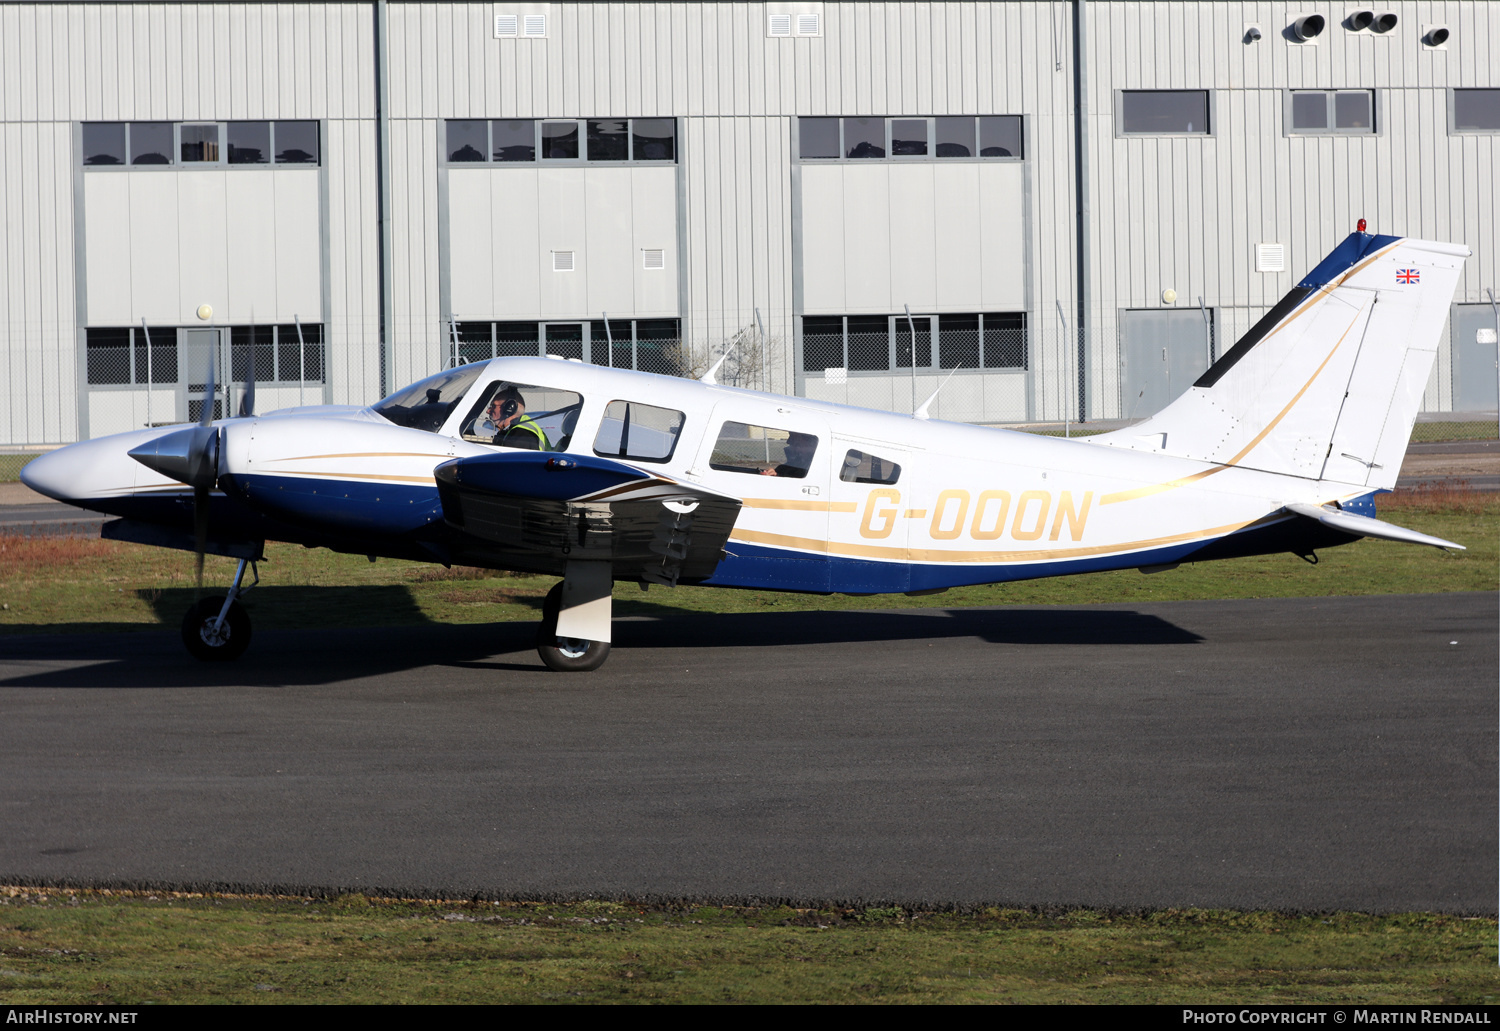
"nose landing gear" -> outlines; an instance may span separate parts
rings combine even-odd
[[[250,643],[252,630],[250,618],[238,599],[259,583],[258,568],[255,562],[241,559],[230,590],[226,596],[203,598],[188,609],[181,626],[182,639],[190,654],[201,661],[230,661],[242,655]],[[242,586],[247,565],[255,578],[251,584]]]

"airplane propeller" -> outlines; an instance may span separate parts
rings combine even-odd
[[[214,348],[210,350],[200,419],[196,426],[168,433],[129,451],[129,456],[156,472],[186,484],[193,489],[193,516],[195,547],[195,579],[200,591],[209,529],[210,493],[217,483],[221,437],[219,428],[212,425],[218,389]],[[240,415],[253,415],[254,406],[253,344],[251,369],[247,374],[245,390],[240,409]]]

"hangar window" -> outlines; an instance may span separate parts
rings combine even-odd
[[[1487,133],[1500,132],[1500,89],[1453,89],[1452,94],[1451,124],[1455,133]]]
[[[991,116],[877,117],[812,117],[798,119],[799,159],[807,161],[929,160],[976,159],[1020,160],[1023,156],[1021,116],[995,115]]]
[[[807,317],[803,318],[803,372],[843,371],[850,374],[911,368],[914,349],[917,369],[970,369],[1025,370],[1028,358],[1025,312],[993,312],[987,313],[928,315],[863,315]]]
[[[443,155],[447,164],[565,162],[650,163],[675,162],[677,155],[675,118],[616,118],[612,119],[545,119],[450,120],[446,122]]]
[[[1288,92],[1288,109],[1286,121],[1290,134],[1367,134],[1375,131],[1374,118],[1375,106],[1373,90],[1355,90],[1299,91]]]
[[[86,332],[87,359],[87,380],[90,385],[176,384],[178,377],[177,334],[175,328],[159,327],[148,330],[142,327],[92,328]],[[148,368],[147,345],[148,335],[150,340],[150,364]]]
[[[1209,92],[1205,90],[1155,90],[1127,91],[1118,92],[1117,124],[1123,134],[1158,135],[1207,135],[1210,131]]]
[[[635,402],[615,400],[608,405],[594,444],[595,453],[603,457],[617,457],[643,461],[664,462],[671,460],[685,420],[685,413]]]
[[[680,321],[676,319],[637,320],[601,320],[560,320],[543,322],[483,321],[458,322],[449,332],[449,350],[457,337],[457,362],[461,364],[499,357],[555,355],[576,358],[593,364],[676,376],[683,374]]]
[[[265,165],[317,165],[321,162],[320,125],[316,120],[280,121],[82,123],[82,163],[86,166],[155,166],[184,167]]]
[[[811,434],[732,422],[724,422],[710,457],[710,467],[716,470],[751,474],[797,478],[806,477],[818,445],[818,438]]]

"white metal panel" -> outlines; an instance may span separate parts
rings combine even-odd
[[[224,247],[226,253],[228,290],[219,317],[221,322],[248,323],[253,319],[263,324],[278,318],[276,282],[283,272],[278,267],[278,194],[276,181],[284,174],[268,169],[237,172],[224,177],[228,198]],[[314,286],[320,277],[314,269]]]
[[[913,310],[931,310],[937,303],[937,241],[938,197],[935,189],[937,166],[930,162],[888,165],[890,263],[890,303],[886,310],[896,310],[899,305],[909,304]]]
[[[981,209],[981,164],[963,163],[932,166],[934,184],[932,225],[935,244],[932,263],[935,279],[934,305],[939,310],[954,311],[975,310],[966,307],[984,296],[983,282],[986,275],[1005,274],[995,270],[986,270],[982,255],[982,226],[974,214]],[[1018,189],[1010,200],[1018,211],[1024,212],[1024,197]],[[1024,263],[1025,252],[1020,240],[1013,240],[1012,252]]]
[[[641,317],[671,317],[678,315],[677,282],[678,260],[677,249],[676,168],[638,168],[631,169],[631,251],[629,257],[634,279],[633,311]],[[663,251],[664,267],[656,270],[644,270],[641,254],[648,247]]]
[[[477,315],[492,314],[501,318],[531,319],[540,317],[542,310],[542,277],[553,274],[541,241],[541,197],[539,173],[532,170],[520,171],[506,170],[498,173],[476,173],[489,183],[491,226],[489,243],[494,274],[490,306],[468,308]],[[468,289],[477,306],[481,291],[476,285]],[[454,307],[460,311],[457,288],[456,278],[454,284]],[[450,195],[450,219],[454,211]],[[450,173],[450,187],[456,171]],[[455,229],[450,225],[450,239]]]
[[[534,182],[534,175],[525,172],[515,175],[498,174],[482,169],[452,169],[448,172],[449,262],[450,296],[453,312],[460,319],[498,315],[497,295],[504,292],[505,276],[496,266],[497,251],[502,254],[511,241],[504,240],[510,217],[498,220],[492,207],[492,186],[505,193],[504,187]],[[533,252],[527,254],[529,264]]]
[[[84,202],[87,249],[85,264],[87,288],[87,318],[91,325],[129,325],[133,319],[132,282],[135,269],[131,256],[131,231],[130,176],[126,174],[84,175]]]
[[[172,324],[180,320],[182,309],[179,269],[178,175],[174,173],[153,171],[118,173],[129,180],[129,233],[130,261],[134,269],[150,273],[132,277],[131,317]],[[222,232],[222,214],[212,233]]]
[[[844,265],[846,272],[845,294],[850,312],[885,312],[891,310],[893,302],[891,271],[890,168],[883,165],[865,166],[841,165],[843,176],[842,204],[844,225]]]
[[[585,285],[592,256],[586,250],[587,234],[585,220],[586,198],[584,169],[547,168],[538,172],[539,241],[540,293],[542,314],[575,317],[588,311]],[[552,251],[571,250],[575,255],[575,272],[552,272]]]
[[[807,313],[841,314],[848,311],[845,283],[845,223],[842,199],[843,179],[841,166],[803,165],[801,175],[803,226],[803,292],[804,308]]]
[[[981,288],[982,303],[985,310],[1018,311],[1026,309],[1025,281],[1024,208],[1017,200],[1023,196],[1024,170],[1020,164],[980,164],[980,200],[978,229],[983,270]]]
[[[226,238],[227,218],[226,173],[217,171],[185,171],[159,174],[160,178],[177,179],[177,231],[175,243],[178,249],[180,282],[178,293],[180,307],[173,315],[172,322],[189,323],[200,305],[208,303],[217,311],[227,313],[233,310],[230,300],[227,261],[228,242]],[[132,229],[139,232],[141,213],[138,207],[133,214]]]
[[[635,248],[632,227],[632,170],[627,168],[590,168],[585,170],[583,184],[585,209],[583,249],[587,259],[580,271],[584,278],[586,292],[582,308],[574,310],[576,314],[610,311],[627,312],[635,309],[634,287],[635,269],[641,262]],[[672,228],[675,221],[662,228]]]
[[[314,170],[284,169],[274,173],[276,255],[272,265],[275,271],[275,312],[278,320],[284,322],[298,315],[304,322],[320,320],[322,284],[320,253],[318,173]]]

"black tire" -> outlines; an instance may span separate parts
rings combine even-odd
[[[550,590],[543,603],[541,624],[539,628],[536,647],[540,658],[549,669],[560,672],[588,672],[599,668],[607,659],[611,647],[610,643],[557,637],[556,628],[561,605],[562,583],[560,582]]]
[[[241,656],[251,641],[251,621],[243,606],[237,601],[231,604],[220,634],[214,634],[212,628],[223,606],[224,597],[206,597],[190,607],[184,617],[182,625],[182,639],[189,652],[200,661],[231,661]]]

